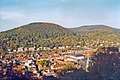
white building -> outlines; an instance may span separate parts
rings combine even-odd
[[[75,59],[80,60],[85,58],[85,56],[81,54],[73,54],[68,57]]]
[[[30,51],[35,51],[35,48],[34,47],[30,47],[29,50]]]
[[[62,47],[58,47],[58,49],[65,49],[65,47],[63,45]]]
[[[17,51],[18,52],[23,52],[23,47],[19,47]]]

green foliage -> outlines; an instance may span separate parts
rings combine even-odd
[[[36,61],[37,66],[38,65],[41,65],[42,67],[46,66],[47,68],[50,64],[50,61],[48,60],[39,60],[41,61]]]
[[[62,39],[70,36],[74,36],[75,34],[71,31],[56,24],[50,23],[30,23],[32,24],[25,25],[18,28],[17,28],[3,32],[0,33],[0,44],[6,46],[8,48],[17,49],[19,47],[34,47],[32,46],[41,47],[39,46],[44,47],[49,47],[53,48],[54,46],[58,47],[59,46],[63,46],[61,45],[65,43],[61,43],[61,41]]]
[[[27,25],[26,25],[10,30],[4,32],[0,32],[0,46],[2,46],[6,52],[8,48],[9,49],[16,49],[16,51],[18,47],[25,47],[30,48],[28,47],[33,47],[35,46],[36,48],[41,47],[50,47],[51,49],[55,47],[69,46],[74,47],[78,45],[80,45],[81,48],[87,46],[85,47],[90,47],[94,48],[99,47],[102,42],[103,46],[120,46],[120,44],[116,45],[111,45],[111,43],[105,43],[105,41],[116,43],[120,43],[120,31],[119,29],[115,29],[107,26],[101,25],[85,26],[77,28],[71,29],[70,30],[62,27],[62,26],[56,24],[50,23],[32,23]]]

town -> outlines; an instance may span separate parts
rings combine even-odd
[[[92,56],[98,53],[96,53],[95,52],[97,51],[106,51],[104,50],[108,49],[109,53],[115,52],[120,52],[120,48],[115,48],[113,47],[109,49],[109,48],[93,49],[87,48],[89,49],[79,50],[66,50],[62,49],[65,47],[61,47],[61,50],[53,51],[47,52],[43,51],[45,52],[36,51],[40,49],[41,48],[37,49],[36,50],[33,46],[32,48],[18,48],[18,50],[16,53],[15,51],[11,52],[10,51],[4,54],[0,54],[0,78],[5,80],[8,79],[10,80],[14,78],[14,79],[18,78],[23,79],[37,79],[41,80],[43,79],[48,80],[44,78],[50,77],[52,78],[53,78],[56,80],[60,78],[62,74],[63,75],[64,75],[64,71],[66,71],[66,73],[72,72],[71,68],[72,69],[81,69],[87,72],[89,72],[88,68],[94,65],[94,60],[96,59]],[[43,48],[44,50],[48,50],[50,48]]]

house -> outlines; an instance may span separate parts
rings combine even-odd
[[[78,45],[76,47],[78,48],[82,46]]]
[[[72,58],[67,58],[66,61],[75,62],[77,61]]]
[[[52,48],[55,49],[57,49],[57,47]]]
[[[23,47],[19,47],[17,51],[18,52],[23,52]]]
[[[50,48],[48,47],[45,48],[48,50],[50,50]]]
[[[11,52],[12,50],[13,49],[8,49],[8,52]]]
[[[39,48],[35,49],[38,51],[41,49]]]
[[[52,65],[51,64],[51,69],[54,70],[62,68],[66,65],[65,64],[55,63]]]
[[[50,48],[48,47],[43,47],[43,50],[50,50]]]
[[[68,56],[70,57],[69,58],[75,59],[76,60],[80,60],[85,58],[85,56],[81,54],[72,54]]]
[[[71,48],[71,46],[66,46],[66,48]]]
[[[33,60],[26,60],[24,65],[28,67],[30,67],[30,64],[33,63]]]
[[[29,50],[30,51],[35,51],[35,48],[34,47],[30,47]]]
[[[24,52],[23,47],[19,47],[17,51],[18,52],[23,52],[23,50]]]
[[[39,47],[40,50],[43,50],[43,47]]]
[[[69,55],[66,59],[66,61],[68,61],[73,63],[79,66],[80,67],[84,65],[85,63],[84,64],[85,60],[85,56],[81,54],[73,54]],[[81,62],[82,62],[82,63],[81,64]]]
[[[24,51],[28,51],[29,49],[25,47],[24,50]]]
[[[20,53],[15,56],[19,57],[23,57],[27,56],[23,53]]]
[[[100,46],[101,46],[105,45],[101,43]]]
[[[58,47],[58,49],[65,49],[65,47],[63,45],[62,47]]]

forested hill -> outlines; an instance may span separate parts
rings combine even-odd
[[[75,34],[71,31],[59,25],[51,23],[47,23],[43,22],[45,23],[39,22],[37,23],[29,23],[31,24],[21,26],[17,28],[13,29],[3,32],[0,33],[0,34],[9,35],[17,35],[22,37],[22,34],[25,34],[23,35],[27,37],[31,36],[35,36],[39,38],[46,38],[44,39],[49,38],[55,38],[59,36],[66,36],[73,35]]]
[[[71,28],[69,29],[76,33],[83,34],[93,33],[96,34],[107,34],[105,35],[110,34],[112,34],[110,33],[115,34],[120,34],[120,29],[113,28],[109,26],[103,25],[85,25],[87,26],[83,26],[75,28]]]
[[[6,50],[10,48],[13,49],[17,49],[19,47],[49,47],[51,48],[63,46],[69,46],[74,47],[78,45],[82,47],[86,46],[87,47],[97,47],[101,44],[111,46],[120,46],[119,44],[120,42],[120,30],[118,29],[117,29],[102,25],[97,25],[83,26],[76,28],[69,29],[53,23],[44,23],[39,22],[37,23],[31,23],[27,25],[20,26],[20,27],[9,30],[8,31],[0,32],[0,47],[6,51]],[[104,42],[107,41],[106,43]],[[88,44],[89,42],[89,46]]]
[[[0,32],[0,46],[3,46],[1,47],[5,49],[3,50],[6,50],[10,48],[11,49],[17,49],[19,47],[34,47],[34,46],[38,47],[42,46],[40,47],[57,47],[61,46],[70,45],[72,44],[73,46],[75,43],[76,39],[73,39],[75,37],[75,33],[70,30],[63,27],[59,25],[52,23],[47,23],[43,22],[45,23],[37,22],[39,23],[31,23],[27,25],[20,26],[20,27],[9,30],[8,31]],[[73,38],[71,38],[72,36]]]
[[[70,30],[77,34],[79,36],[80,35],[85,36],[83,37],[85,38],[81,37],[86,40],[89,39],[94,39],[95,40],[96,39],[105,40],[113,42],[117,41],[115,42],[120,42],[120,29],[113,28],[109,26],[103,25],[86,25],[88,26],[83,26],[75,28],[71,28]]]

